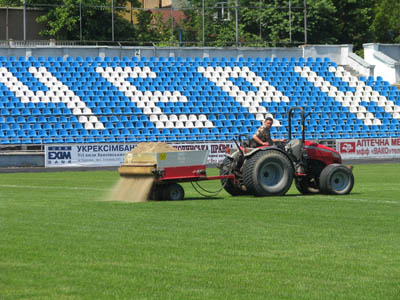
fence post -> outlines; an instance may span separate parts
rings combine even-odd
[[[202,0],[202,38],[203,46],[205,46],[205,5],[204,0]]]
[[[173,4],[172,4],[173,2],[171,1],[170,15],[171,17],[171,41],[173,40],[174,34],[174,19],[173,8]],[[171,44],[168,45],[171,46]]]
[[[7,3],[6,14],[6,39],[8,42],[9,38],[9,8]]]
[[[26,40],[26,0],[24,0],[23,5],[23,38],[25,42]]]
[[[111,10],[112,22],[112,42],[114,42],[114,0],[112,0],[111,3],[111,9],[112,11]]]
[[[262,38],[262,4],[261,0],[259,2],[259,37],[261,41]]]
[[[289,40],[291,44],[292,41],[292,19],[291,4],[291,0],[289,0]]]
[[[82,0],[80,0],[80,5],[79,9],[80,17],[80,41],[82,41]]]
[[[235,24],[236,40],[236,47],[240,46],[239,45],[239,40],[238,23],[238,0],[236,0],[235,3]]]
[[[308,41],[307,40],[307,7],[306,0],[304,0],[304,42],[306,45]]]

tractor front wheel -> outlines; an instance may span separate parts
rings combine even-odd
[[[294,169],[292,163],[288,157],[279,151],[273,150],[269,150],[265,151],[260,151],[256,153],[245,162],[243,173],[243,180],[245,185],[250,193],[256,196],[283,195],[288,191],[292,183],[294,175]]]
[[[325,167],[322,171],[320,177],[320,189],[322,193],[327,194],[344,195],[350,193],[354,185],[354,178],[353,174],[351,170],[345,166],[340,164],[332,164]]]

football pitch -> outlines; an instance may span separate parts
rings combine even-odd
[[[354,169],[355,186],[351,194],[344,196],[312,195],[302,197],[293,185],[286,196],[261,198],[245,196],[231,197],[224,191],[214,197],[204,198],[196,193],[190,184],[184,184],[185,201],[130,203],[102,201],[120,176],[114,171],[58,172],[0,174],[0,299],[400,299],[400,164],[383,164],[378,165],[356,165]],[[210,190],[221,188],[219,180],[200,184]],[[215,175],[218,170],[210,168],[209,175]]]

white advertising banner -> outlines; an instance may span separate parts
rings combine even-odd
[[[226,149],[227,147],[231,148],[231,149],[236,147],[234,143],[232,142],[211,142],[207,143],[203,142],[205,143],[191,143],[183,144],[185,143],[175,144],[171,144],[180,151],[195,150],[209,150],[209,154],[207,160],[207,164],[215,164],[223,160],[226,154]]]
[[[45,147],[45,167],[67,167],[90,166],[120,166],[123,162],[125,154],[135,148],[136,143],[120,143],[100,144],[92,143],[94,144],[60,145],[49,145]],[[171,145],[180,151],[197,150],[208,150],[209,154],[207,160],[207,164],[214,164],[220,162],[225,156],[225,151],[226,147],[232,148],[236,146],[231,142],[201,142],[199,143],[176,143]]]
[[[389,158],[400,158],[400,138],[368,138],[364,139],[353,139],[337,140],[336,144],[337,148],[343,159],[348,159]]]

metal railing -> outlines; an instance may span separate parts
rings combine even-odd
[[[257,46],[264,47],[282,45],[290,46],[303,44],[307,44],[307,5],[305,0],[301,5],[299,0],[295,6],[291,0],[280,6],[264,1],[254,1],[241,7],[238,0],[215,1],[211,4],[206,4],[204,0],[196,2],[196,6],[187,4],[175,6],[175,0],[170,7],[162,7],[148,8],[143,0],[141,7],[133,7],[129,4],[125,7],[116,5],[114,0],[108,1],[108,5],[91,6],[81,0],[77,5],[68,5],[68,11],[75,11],[80,23],[72,33],[76,37],[74,40],[65,42],[75,44],[77,40],[83,45],[94,44],[113,45],[117,42],[139,46],[220,46],[224,47],[231,46]],[[35,4],[24,1],[22,6],[8,6],[0,9],[6,11],[4,15],[6,25],[2,31],[0,26],[0,37],[5,36],[4,40],[24,40],[27,47],[32,43],[38,45],[42,43],[35,37],[29,36],[33,29],[27,30],[27,24],[35,23],[38,14],[46,14],[50,10],[63,6],[48,0],[48,3]],[[135,39],[135,31],[138,24],[138,15],[143,12],[151,12],[155,17],[150,20],[151,25],[163,27],[163,33],[159,39]],[[107,12],[111,28],[106,29],[110,39],[102,40],[95,36],[89,36],[91,22],[87,22],[87,12],[92,11]],[[271,12],[278,11],[282,14],[286,27],[279,30],[279,36],[269,34],[266,29],[272,21],[267,17]],[[233,27],[234,31],[231,38],[225,40],[215,39],[215,33],[213,27],[216,23]],[[248,33],[240,32],[245,22],[242,16],[245,11],[254,14],[252,38],[247,37]],[[189,14],[197,16],[201,22],[198,27],[201,32],[195,32],[193,28],[186,26],[182,20]],[[116,30],[116,23],[122,21],[131,26],[128,36]],[[294,22],[303,19],[304,28],[296,27]],[[14,41],[16,46],[25,46],[21,43]],[[155,22],[162,22],[161,26]],[[9,14],[11,9],[14,15]],[[18,34],[19,38],[13,35]]]
[[[4,137],[0,138],[0,152],[2,148],[21,146],[28,146],[32,147],[39,146],[42,148],[46,145],[59,144],[71,144],[94,143],[134,143],[147,141],[178,142],[221,142],[232,141],[235,136],[234,134],[211,134],[185,135],[177,136],[172,134],[168,135],[153,135],[109,136],[96,136],[88,134],[88,136],[78,137],[68,137],[64,136],[56,137]],[[305,135],[307,140],[323,141],[326,143],[330,143],[335,142],[338,138],[329,133],[309,133]],[[362,138],[400,138],[400,132],[387,132],[382,134],[376,133],[363,136]],[[357,133],[349,133],[349,136],[345,138],[341,136],[341,139],[352,139],[359,138],[361,132]],[[275,133],[272,137],[279,139],[287,138],[287,134],[281,133]],[[301,139],[301,132],[293,132],[293,139]]]

